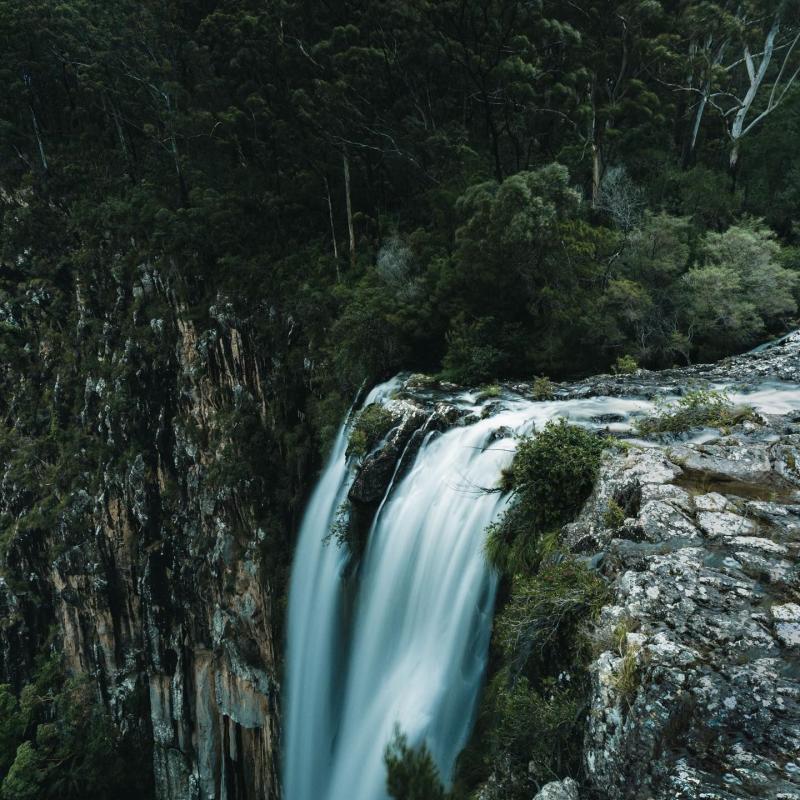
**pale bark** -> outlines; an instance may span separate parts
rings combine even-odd
[[[727,44],[727,39],[721,43],[714,56],[708,71],[703,81],[699,99],[692,128],[689,150],[690,156],[694,151],[696,145],[702,120],[710,98],[712,85],[711,80],[713,70],[721,64]],[[708,51],[711,47],[711,40],[709,39],[707,46]]]
[[[761,121],[780,105],[788,91],[800,74],[800,65],[788,78],[784,76],[800,37],[800,31],[777,47],[776,42],[781,29],[782,17],[786,4],[782,4],[776,12],[771,25],[765,36],[762,53],[754,56],[751,52],[748,45],[744,46],[743,57],[727,67],[729,71],[744,63],[748,79],[747,90],[742,98],[735,98],[736,103],[726,110],[722,116],[729,118],[728,131],[731,142],[729,161],[730,170],[734,174],[738,164],[741,140]],[[748,117],[763,86],[771,63],[778,49],[783,49],[784,55],[763,110],[748,121]]]
[[[343,152],[343,165],[345,186],[346,206],[349,241],[349,248],[351,265],[355,267],[356,252],[356,248],[352,208],[351,198],[350,175],[349,160],[346,152]]]
[[[336,263],[337,282],[340,281],[340,273],[338,259],[338,248],[335,229],[331,197],[329,183],[326,175],[324,181],[327,203],[329,214],[329,220],[331,232],[333,253]]]
[[[48,164],[43,142],[41,136],[37,119],[35,112],[32,106],[30,108],[34,133],[36,138],[42,166],[44,171],[47,172],[48,168]]]

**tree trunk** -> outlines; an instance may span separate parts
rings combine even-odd
[[[48,165],[46,155],[35,112],[31,104],[30,108],[32,119],[33,127],[44,172],[48,172]]]
[[[602,165],[602,157],[601,148],[599,142],[592,142],[592,207],[596,209],[600,207],[601,199]]]
[[[346,152],[343,152],[343,165],[345,186],[347,218],[348,228],[350,260],[351,266],[355,266],[356,253],[355,246],[355,238],[352,209],[351,198],[350,177],[349,160]]]
[[[337,282],[340,282],[340,273],[338,259],[338,249],[335,230],[333,211],[329,183],[326,175],[324,178],[324,182],[328,207],[332,241],[333,252],[336,263]]]
[[[706,81],[703,86],[701,97],[698,104],[693,123],[688,151],[684,160],[684,167],[688,166],[693,156],[697,141],[702,120],[710,92],[710,81]]]
[[[592,113],[590,125],[590,135],[592,158],[592,185],[591,189],[592,207],[597,210],[601,203],[601,185],[603,173],[602,134],[602,126],[597,117],[596,92],[596,77],[594,77],[590,88],[590,93]]]
[[[729,155],[729,171],[731,178],[731,191],[736,192],[739,158],[740,138],[734,138],[731,147]]]

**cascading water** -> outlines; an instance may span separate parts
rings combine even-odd
[[[348,424],[340,429],[333,452],[305,514],[293,568],[289,605],[284,768],[284,789],[287,800],[385,800],[384,752],[397,726],[413,745],[425,741],[444,778],[450,779],[455,759],[469,736],[484,671],[491,628],[496,581],[483,556],[486,526],[501,512],[507,498],[483,490],[497,485],[501,469],[512,461],[516,435],[541,426],[552,417],[565,416],[577,424],[627,429],[630,417],[653,409],[646,400],[602,397],[538,403],[515,397],[504,399],[502,410],[473,424],[426,435],[410,469],[389,487],[373,522],[360,570],[354,608],[348,587],[348,553],[329,535],[347,493],[354,468],[346,459]],[[798,406],[798,390],[767,384],[749,400],[766,412],[787,403]],[[364,403],[384,402],[399,385],[397,379],[374,389]],[[609,426],[594,420],[609,413],[622,420]],[[460,405],[475,407],[475,398],[463,394]]]
[[[307,511],[301,531],[290,592],[287,713],[284,770],[285,795],[291,800],[378,800],[386,796],[383,754],[397,724],[412,744],[425,740],[444,777],[449,775],[458,752],[466,743],[484,670],[490,632],[496,582],[483,557],[484,531],[506,501],[501,495],[480,490],[496,484],[500,471],[512,458],[513,440],[491,441],[496,429],[519,430],[531,425],[530,403],[518,402],[496,416],[469,426],[426,436],[410,470],[390,490],[374,520],[362,562],[351,633],[345,629],[346,588],[342,579],[348,557],[328,535],[349,486],[350,469],[345,459],[346,425],[340,432],[330,460]],[[392,382],[373,391],[365,403],[378,402],[395,388]]]

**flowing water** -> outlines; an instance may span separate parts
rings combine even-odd
[[[450,779],[455,759],[469,737],[485,668],[497,581],[482,556],[486,527],[502,510],[508,498],[482,490],[497,485],[501,470],[512,461],[516,435],[539,428],[549,419],[561,415],[580,425],[629,430],[631,417],[653,409],[646,400],[600,397],[577,400],[535,402],[509,396],[497,413],[471,425],[427,434],[412,466],[391,486],[375,517],[355,587],[345,550],[329,536],[353,475],[354,465],[346,460],[348,425],[343,425],[303,520],[290,586],[283,786],[287,800],[384,800],[386,775],[383,755],[397,725],[413,746],[425,741],[444,778]],[[754,394],[735,397],[770,412],[800,407],[798,387],[766,383]],[[384,402],[399,385],[397,378],[373,390],[364,403]],[[478,408],[476,399],[467,393],[457,399],[462,406]],[[609,426],[595,418],[612,413],[621,420]]]

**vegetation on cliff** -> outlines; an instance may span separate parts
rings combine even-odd
[[[568,423],[563,419],[548,422],[538,434],[525,437],[518,444],[511,470],[503,475],[504,489],[514,491],[514,500],[501,519],[490,527],[486,546],[488,559],[497,570],[510,577],[535,570],[541,560],[542,546],[548,546],[548,536],[576,515],[591,490],[606,442],[594,433]]]
[[[487,800],[505,798],[524,800],[551,779],[580,776],[585,697],[588,691],[588,665],[591,659],[588,628],[609,598],[607,583],[578,558],[559,545],[558,530],[577,515],[593,487],[606,441],[593,433],[562,420],[549,422],[537,435],[524,438],[518,445],[508,482],[514,493],[510,509],[489,531],[486,554],[504,581],[493,632],[490,679],[484,693],[473,738],[459,760],[454,796],[469,797],[479,787],[479,795]]]
[[[149,746],[130,731],[126,737],[119,733],[107,712],[94,695],[95,689],[86,677],[66,678],[59,657],[40,660],[32,679],[17,698],[8,685],[0,685],[0,797],[4,800],[43,800],[49,798],[80,800],[90,797],[99,800],[123,800],[147,796],[152,790]]]

